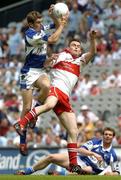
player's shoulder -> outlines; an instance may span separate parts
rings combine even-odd
[[[30,28],[29,28],[25,31],[25,35],[31,38],[37,33],[34,29]]]
[[[102,143],[102,139],[100,139],[95,137],[90,140],[92,141],[95,146],[96,144],[99,145]]]

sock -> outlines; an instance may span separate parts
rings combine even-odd
[[[20,144],[26,144],[26,130],[22,132],[25,134],[22,136],[20,136]]]
[[[37,115],[34,107],[32,110],[27,113],[24,117],[25,118],[20,119],[19,123],[21,124],[19,125],[23,125],[21,126],[26,127],[27,123],[32,121],[36,120],[38,115]]]
[[[34,173],[36,171],[31,167],[27,168],[25,170],[25,175],[28,175]]]
[[[71,167],[72,164],[77,165],[77,143],[68,143],[67,147],[68,149],[69,161]]]

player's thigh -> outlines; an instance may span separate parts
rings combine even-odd
[[[36,80],[35,84],[34,82],[34,86],[35,86],[40,89],[42,89],[46,87],[49,88],[50,86],[50,80],[48,75],[44,74],[42,75],[37,79],[39,80]]]
[[[60,116],[59,114],[59,118],[64,127],[66,128],[69,133],[71,130],[78,131],[76,117],[74,113],[72,112],[63,112]]]
[[[52,162],[65,168],[67,168],[69,166],[69,162],[68,153],[61,153],[59,154],[58,152],[57,154],[53,154],[51,155],[52,161]]]
[[[23,107],[31,108],[32,102],[32,89],[26,90],[28,89],[23,90],[25,89],[21,90],[21,92],[23,103]]]

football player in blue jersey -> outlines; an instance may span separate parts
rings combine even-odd
[[[37,11],[32,11],[28,13],[26,18],[28,24],[28,28],[25,32],[25,52],[26,56],[25,58],[25,62],[21,70],[20,79],[20,85],[22,96],[23,102],[23,106],[21,116],[22,117],[28,112],[31,110],[32,103],[32,99],[33,87],[37,87],[40,91],[39,98],[38,98],[41,102],[45,102],[44,101],[47,96],[49,91],[50,83],[49,79],[44,67],[44,64],[47,58],[47,45],[49,44],[53,44],[57,42],[67,22],[68,17],[69,13],[61,18],[60,19],[56,19],[53,15],[53,5],[51,5],[49,9],[49,14],[52,19],[53,19],[54,23],[47,25],[46,26],[42,25],[42,18],[41,14]],[[20,151],[22,155],[27,155],[26,135],[26,131],[25,129],[24,136],[20,136]],[[47,33],[49,29],[52,29],[55,28],[54,32],[50,34]]]
[[[119,157],[117,156],[115,151],[113,147],[112,146],[112,142],[115,135],[115,131],[111,128],[107,127],[103,130],[103,135],[102,139],[100,139],[94,138],[87,142],[82,145],[78,150],[78,164],[82,167],[83,171],[83,174],[106,175],[120,175],[119,163],[118,159]],[[28,175],[33,173],[39,170],[41,170],[48,166],[48,165],[52,163],[68,169],[69,163],[68,153],[60,153],[62,154],[56,153],[58,154],[50,154],[47,156],[43,158],[36,164],[32,167],[27,168],[24,170],[19,170],[14,174],[21,175]]]

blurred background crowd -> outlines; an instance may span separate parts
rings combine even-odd
[[[97,53],[94,58],[88,66],[84,68],[80,75],[79,81],[76,86],[72,94],[72,104],[77,116],[77,122],[79,130],[78,143],[79,145],[95,136],[99,139],[102,135],[102,130],[106,125],[113,127],[116,131],[116,136],[114,140],[114,145],[121,145],[121,101],[121,0],[67,0],[63,1],[54,1],[57,2],[66,2],[70,11],[69,21],[60,39],[56,45],[47,47],[49,56],[53,52],[60,52],[63,48],[67,46],[68,42],[71,38],[79,38],[82,44],[84,51],[87,51],[89,46],[88,39],[88,34],[89,30],[94,29],[97,31]],[[20,116],[22,104],[21,93],[19,87],[19,73],[24,61],[24,32],[26,28],[26,19],[22,19],[18,22],[10,22],[4,27],[0,27],[0,147],[16,147],[19,143],[19,139],[12,125]],[[34,131],[29,129],[27,136],[28,145],[35,148],[44,146],[51,147],[65,147],[66,145],[67,135],[65,130],[59,122],[58,119],[53,112],[40,116]],[[43,20],[43,24],[47,24],[51,22],[47,9],[42,10]],[[34,99],[33,106],[36,102],[36,98],[37,90],[35,90],[33,94]]]

